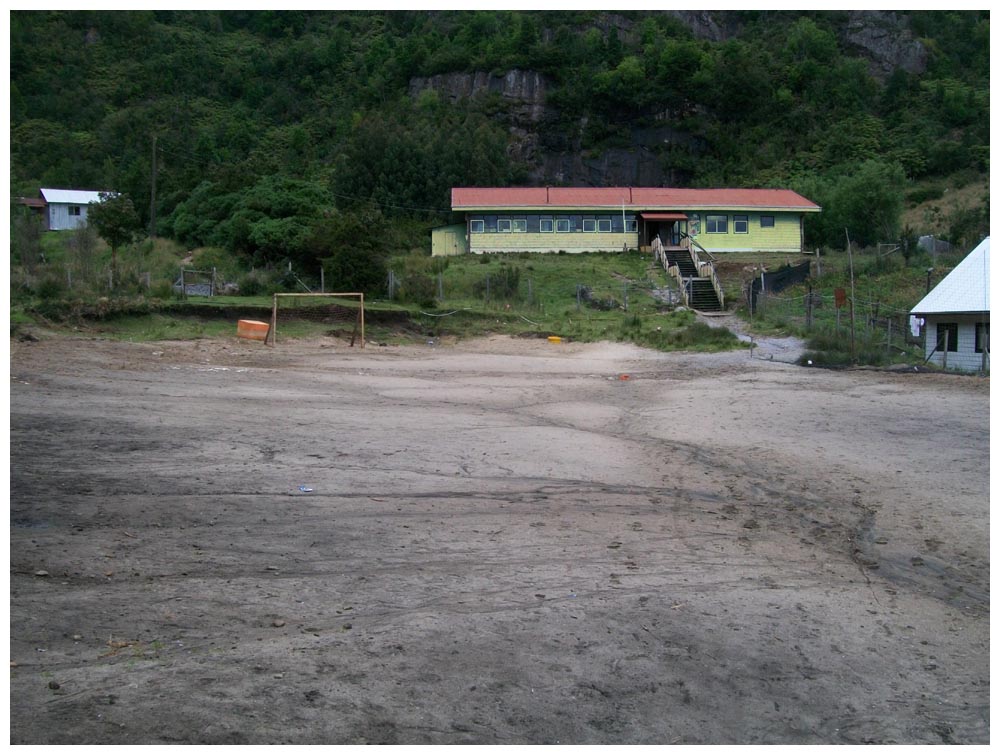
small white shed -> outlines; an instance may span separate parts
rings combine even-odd
[[[911,310],[911,321],[921,325],[925,332],[925,355],[928,361],[945,368],[971,372],[985,372],[989,371],[990,278],[989,255],[990,239],[987,237]]]
[[[100,192],[96,191],[41,188],[40,192],[46,203],[46,221],[48,230],[71,230],[87,223],[88,204],[100,202]]]

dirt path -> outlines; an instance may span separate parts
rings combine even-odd
[[[498,338],[449,346],[351,349],[331,339],[270,348],[234,340],[147,344],[55,339],[11,344],[11,743],[558,743],[752,744],[989,742],[989,380],[948,376],[809,370],[736,352],[712,355],[659,354],[620,344],[558,344]]]

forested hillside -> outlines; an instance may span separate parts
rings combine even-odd
[[[555,12],[179,12],[10,12],[11,192],[35,197],[40,186],[117,190],[131,196],[146,226],[155,209],[156,232],[192,247],[210,245],[240,253],[256,264],[321,259],[345,241],[379,247],[423,244],[426,228],[450,221],[449,189],[457,185],[561,184],[791,187],[825,207],[806,229],[810,245],[842,246],[845,226],[860,244],[898,239],[901,234],[933,233],[967,245],[988,228],[989,88],[989,12]],[[968,186],[981,187],[967,205],[923,213],[904,229],[902,210]]]

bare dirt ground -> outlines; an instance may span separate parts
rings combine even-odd
[[[10,728],[12,743],[651,743],[987,743],[989,739],[989,380],[973,377],[807,369],[738,352],[716,355],[661,354],[617,344],[587,345],[503,338],[434,346],[351,349],[334,339],[267,346],[234,340],[134,344],[45,337],[37,342],[11,341]]]

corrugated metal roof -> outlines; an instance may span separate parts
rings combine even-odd
[[[689,189],[634,187],[612,187],[600,188],[578,187],[543,187],[481,188],[459,187],[452,190],[452,209],[474,208],[486,208],[559,207],[564,208],[629,207],[637,209],[686,210],[736,208],[751,208],[820,212],[819,206],[791,190],[779,189]]]
[[[100,202],[100,192],[96,191],[42,188],[40,191],[46,202],[50,204],[75,204],[84,205],[94,202]]]
[[[989,301],[989,257],[990,239],[987,237],[971,252],[936,286],[910,311],[914,314],[968,313],[988,312],[990,308]]]

